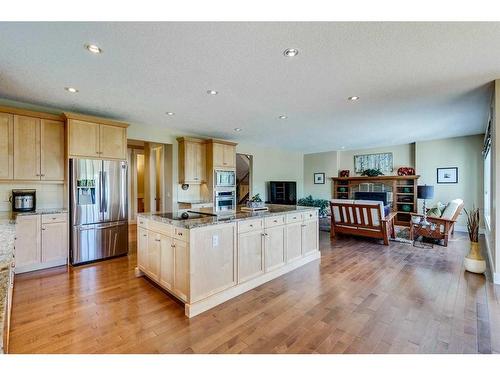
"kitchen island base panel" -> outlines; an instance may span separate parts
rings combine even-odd
[[[200,314],[213,308],[235,297],[253,289],[272,280],[296,269],[321,258],[321,254],[320,251],[314,251],[304,257],[283,266],[279,268],[261,275],[252,279],[199,301],[190,304],[186,303],[185,306],[185,315],[190,318]]]

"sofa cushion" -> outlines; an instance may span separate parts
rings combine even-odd
[[[448,203],[441,216],[441,218],[451,220],[455,214],[458,208],[462,203],[463,205],[463,200],[461,199],[455,199]]]
[[[433,217],[437,217],[437,218],[441,217],[442,213],[442,212],[438,206],[432,208],[427,211],[427,216]]]

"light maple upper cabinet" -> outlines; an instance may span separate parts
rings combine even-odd
[[[0,179],[4,179],[9,180],[13,179],[13,115],[6,113],[0,113]]]
[[[209,153],[212,158],[212,164],[214,168],[236,168],[236,144],[231,142],[214,140],[211,140],[208,145],[211,149]]]
[[[68,145],[68,153],[69,157],[83,157],[94,158],[117,159],[123,160],[127,158],[127,129],[128,125],[116,121],[89,116],[69,113],[64,113],[67,119]]]
[[[198,184],[206,182],[206,145],[204,140],[195,138],[182,137],[177,139],[179,145],[178,149],[179,169],[179,183]]]
[[[41,176],[40,151],[40,127],[41,119],[33,117],[14,115],[14,179],[19,180],[40,180]]]
[[[64,153],[65,141],[64,122],[60,121],[41,119],[41,125],[40,140],[41,148],[40,153],[41,157],[40,161],[41,165],[41,180],[54,181],[64,181]]]

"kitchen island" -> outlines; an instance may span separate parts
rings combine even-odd
[[[0,353],[8,353],[8,347],[10,323],[10,313],[11,309],[14,275],[14,252],[15,226],[14,222],[0,215],[0,340]]]
[[[185,316],[192,317],[273,279],[320,258],[319,245],[318,210],[310,207],[269,205],[269,211],[253,212],[237,211],[233,214],[221,216],[197,215],[187,219],[167,213],[147,213],[138,215],[137,253],[137,276],[145,276],[161,287],[185,303]]]

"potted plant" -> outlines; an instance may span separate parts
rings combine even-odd
[[[251,199],[246,202],[247,207],[252,208],[260,208],[264,207],[264,203],[260,197],[260,195],[261,194],[257,193]]]
[[[319,218],[319,224],[320,230],[326,231],[330,231],[330,222],[327,215],[328,215],[329,201],[324,199],[314,199],[310,194],[308,197],[302,198],[298,200],[297,205],[302,206],[311,207],[315,207],[319,208],[318,212]]]
[[[473,207],[471,211],[464,210],[467,216],[467,227],[469,238],[471,242],[471,246],[469,254],[465,257],[464,262],[465,269],[470,272],[477,273],[484,273],[486,270],[486,263],[484,259],[481,254],[479,242],[479,233],[480,217],[479,208]]]

